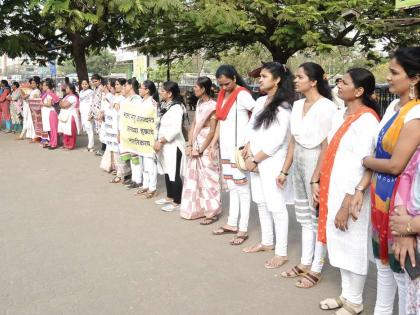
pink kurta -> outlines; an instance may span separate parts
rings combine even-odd
[[[11,119],[10,112],[10,101],[5,98],[10,94],[10,90],[6,88],[4,88],[2,93],[0,95],[0,104],[2,117],[2,120],[9,120]]]
[[[180,213],[181,217],[187,219],[196,219],[204,216],[210,218],[221,213],[220,188],[220,182],[219,157],[212,159],[209,156],[209,151],[207,148],[201,156],[189,158],[187,165],[186,175],[184,179],[181,208]],[[191,143],[194,150],[199,150],[200,146],[204,143],[210,131],[210,127],[203,127],[206,122],[215,110],[216,106],[216,102],[212,100],[198,104],[195,119],[195,127]]]

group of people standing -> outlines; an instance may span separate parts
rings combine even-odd
[[[399,96],[389,106],[382,118],[374,97],[375,79],[371,72],[362,68],[348,69],[338,85],[338,96],[345,107],[335,104],[323,67],[313,62],[302,63],[293,74],[285,64],[270,62],[262,65],[259,82],[262,96],[255,101],[241,76],[231,64],[218,67],[216,77],[220,92],[215,100],[212,94],[212,81],[207,77],[198,78],[193,90],[198,99],[195,116],[187,133],[185,126],[188,117],[177,82],[164,82],[158,93],[154,82],[145,81],[140,84],[134,79],[104,80],[98,75],[81,82],[79,92],[70,84],[62,101],[56,98],[52,81],[44,80],[41,94],[38,81],[31,79],[31,92],[18,95],[19,85],[6,94],[9,85],[3,82],[0,103],[7,130],[12,128],[5,103],[22,101],[23,127],[20,137],[31,137],[32,127],[25,110],[25,98],[42,98],[44,147],[57,148],[58,133],[65,134],[64,148],[74,149],[77,134],[82,127],[88,135],[87,151],[94,151],[94,132],[98,132],[102,147],[96,153],[102,156],[101,168],[115,175],[110,183],[122,183],[142,198],[148,199],[157,197],[157,173],[165,175],[166,197],[153,201],[167,212],[179,210],[182,218],[190,220],[199,219],[199,224],[208,225],[219,220],[223,205],[228,211],[227,222],[213,231],[214,235],[233,234],[230,245],[241,245],[247,240],[251,200],[256,204],[260,221],[261,241],[242,250],[247,253],[274,251],[274,256],[263,264],[269,270],[287,265],[289,213],[286,204],[293,198],[296,219],[301,227],[301,259],[280,274],[285,278],[297,278],[296,287],[309,289],[321,282],[323,266],[327,257],[331,265],[340,269],[342,293],[319,302],[320,309],[335,310],[338,315],[358,314],[363,311],[363,293],[370,261],[375,261],[377,269],[377,294],[374,315],[393,314],[394,299],[398,290],[399,314],[420,315],[420,163],[420,47],[398,49],[390,58],[388,82],[390,92]],[[139,107],[139,114],[156,109],[153,154],[145,155],[123,151],[121,145],[121,112],[129,104]],[[222,205],[221,192],[225,188],[229,193],[229,204]],[[297,100],[298,93],[304,97]]]

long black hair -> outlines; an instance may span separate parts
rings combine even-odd
[[[75,96],[79,97],[79,96],[76,90],[76,85],[72,83],[69,83],[68,86],[68,88],[72,91]]]
[[[4,86],[5,88],[10,89],[10,88],[9,84],[7,80],[1,80],[1,82]]]
[[[254,129],[258,129],[262,127],[267,128],[275,121],[279,106],[290,110],[292,104],[295,99],[295,96],[293,80],[293,76],[288,68],[284,65],[280,63],[276,62],[268,62],[262,66],[261,70],[265,69],[271,73],[274,79],[281,78],[277,86],[277,89],[271,101],[264,109],[256,118],[254,126],[253,125]]]
[[[347,71],[353,82],[354,88],[363,88],[364,92],[362,96],[362,103],[375,111],[380,116],[380,109],[376,101],[372,97],[375,91],[375,78],[373,74],[369,70],[362,68],[352,68]]]
[[[48,78],[47,77],[44,81],[44,85],[45,83],[47,87],[51,90],[53,90],[55,86],[55,84],[53,80],[54,79]]]
[[[412,78],[416,76],[420,76],[420,47],[407,47],[403,48],[399,48],[394,52],[393,56],[396,60],[399,65],[403,68],[409,78]],[[416,86],[418,95],[420,95],[420,83],[417,83]]]
[[[230,65],[222,65],[217,69],[216,74],[215,73],[216,78],[220,78],[222,75],[230,79],[235,80],[236,80],[236,84],[250,90],[250,89],[243,79],[238,73],[234,66]]]
[[[163,83],[163,89],[167,92],[171,92],[172,94],[172,102],[175,103],[184,103],[183,99],[180,93],[180,89],[177,83],[173,81],[167,81]]]
[[[138,96],[139,92],[139,83],[135,78],[131,78],[126,81],[127,84],[131,85],[136,95],[137,94]],[[120,84],[122,83],[119,80]]]
[[[159,102],[159,97],[157,89],[153,81],[149,80],[144,80],[142,84],[145,88],[149,90],[149,94],[158,104]]]
[[[317,83],[317,89],[320,94],[326,98],[330,100],[332,100],[332,96],[331,89],[328,82],[325,78],[325,72],[323,68],[318,64],[313,62],[305,62],[299,66],[299,68],[303,68],[304,71],[311,81],[316,81]]]
[[[213,84],[210,78],[206,76],[202,76],[202,77],[197,78],[196,84],[201,88],[204,88],[205,90],[206,95],[210,96],[208,97],[213,97],[213,93],[212,88]]]

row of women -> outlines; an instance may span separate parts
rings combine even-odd
[[[165,175],[166,197],[154,201],[165,211],[179,210],[183,219],[200,219],[199,224],[208,225],[217,221],[222,211],[221,188],[229,190],[228,218],[225,224],[213,231],[214,235],[235,234],[229,244],[240,245],[248,239],[248,225],[251,200],[257,205],[262,238],[258,244],[244,248],[243,252],[252,253],[274,250],[274,256],[263,265],[269,269],[282,267],[288,262],[288,234],[289,216],[286,206],[289,188],[293,191],[296,219],[301,224],[302,244],[300,261],[280,274],[285,278],[297,278],[296,287],[308,289],[320,283],[324,262],[327,256],[331,265],[340,269],[342,294],[320,301],[320,308],[340,315],[357,314],[363,312],[363,293],[370,260],[375,262],[377,270],[377,294],[374,314],[393,314],[394,299],[398,290],[399,314],[420,314],[419,242],[420,226],[420,47],[398,49],[389,60],[389,91],[399,96],[389,106],[381,119],[374,99],[375,79],[370,71],[360,68],[348,69],[337,89],[346,106],[339,110],[333,101],[323,67],[311,61],[300,65],[294,74],[283,64],[270,62],[263,65],[260,75],[260,90],[264,94],[255,101],[237,71],[230,65],[220,66],[216,73],[217,82],[221,89],[216,101],[212,99],[210,78],[199,77],[193,90],[198,99],[196,113],[187,137],[183,129],[186,113],[178,85],[170,80],[162,85],[159,104],[155,85],[150,80],[139,84],[135,79],[104,82],[98,75],[92,78],[92,91],[87,81],[81,82],[80,100],[70,86],[64,99],[59,102],[62,111],[70,109],[68,128],[75,138],[78,126],[75,112],[79,111],[82,125],[89,135],[88,149],[93,150],[93,130],[99,131],[103,154],[101,168],[116,174],[111,183],[124,183],[130,188],[138,188],[137,194],[146,199],[155,197],[157,172]],[[153,156],[127,154],[120,149],[120,113],[129,102],[141,108],[156,108],[158,113]],[[47,146],[54,147],[54,124],[50,122]],[[52,96],[50,102],[43,96],[45,107],[55,102]],[[46,81],[43,86],[44,95],[49,93]],[[297,92],[305,97],[296,101]],[[77,101],[68,100],[74,95]]]

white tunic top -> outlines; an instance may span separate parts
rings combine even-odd
[[[221,158],[230,160],[233,164],[235,155],[235,123],[237,118],[237,147],[243,146],[245,142],[246,127],[249,120],[249,112],[252,111],[255,105],[255,101],[252,97],[251,94],[245,91],[240,91],[225,120],[220,122],[220,144]]]
[[[52,107],[52,97],[49,95],[48,95],[44,98],[43,103],[43,105],[45,105],[49,104],[48,106],[42,106],[41,111],[42,123],[44,132],[48,132],[51,131],[50,123],[49,119],[51,110],[52,111],[55,111],[54,107]]]
[[[343,232],[335,227],[334,222],[337,213],[346,194],[355,194],[355,188],[363,176],[365,169],[361,163],[361,159],[366,156],[373,154],[375,145],[374,139],[378,123],[377,119],[370,113],[365,113],[356,120],[352,124],[342,138],[337,151],[330,180],[328,199],[328,212],[326,229],[327,235],[327,244],[330,263],[335,267],[344,269],[360,275],[366,275],[368,270],[368,260],[372,257],[371,248],[370,227],[370,197],[368,189],[365,194],[361,211],[358,219],[355,223],[351,218],[348,221],[348,230]],[[332,123],[332,128],[328,136],[328,142],[330,142],[336,132],[344,122],[345,109],[339,111],[334,117]]]
[[[72,135],[71,127],[72,121],[72,116],[75,120],[77,129],[77,135],[80,131],[80,123],[76,106],[78,101],[77,97],[75,95],[65,96],[65,100],[70,103],[70,107],[63,109],[63,107],[60,111],[58,126],[58,132],[70,136]],[[60,117],[64,117],[64,121],[60,119]]]
[[[322,97],[312,105],[308,112],[303,116],[304,103],[306,99],[300,99],[294,103],[291,115],[291,132],[294,137],[295,141],[305,148],[308,149],[312,149],[318,147],[326,138],[331,128],[331,124],[332,118],[337,111],[337,106],[333,102],[326,98]]]
[[[158,139],[164,137],[168,142],[162,146],[162,149],[157,153],[158,163],[158,170],[160,174],[168,174],[171,181],[175,181],[176,167],[177,148],[181,151],[182,155],[180,171],[182,177],[184,175],[186,159],[185,158],[185,140],[182,131],[182,121],[184,112],[182,106],[178,104],[171,106],[167,111],[160,119],[160,123],[158,133]]]
[[[258,164],[259,174],[251,173],[251,179],[252,199],[257,203],[266,202],[268,210],[272,212],[282,211],[282,207],[285,207],[285,197],[284,190],[279,188],[276,184],[276,177],[280,172],[286,157],[288,144],[290,136],[290,117],[291,111],[282,107],[278,107],[278,112],[275,119],[268,128],[261,127],[258,129],[254,129],[255,121],[258,115],[264,110],[264,106],[268,96],[258,98],[250,120],[247,127],[246,139],[250,142],[250,147],[251,151],[254,156],[261,151],[270,156]]]
[[[82,124],[84,125],[88,123],[89,121],[89,114],[91,113],[93,104],[94,91],[89,88],[85,90],[81,90],[79,93],[79,106]]]

